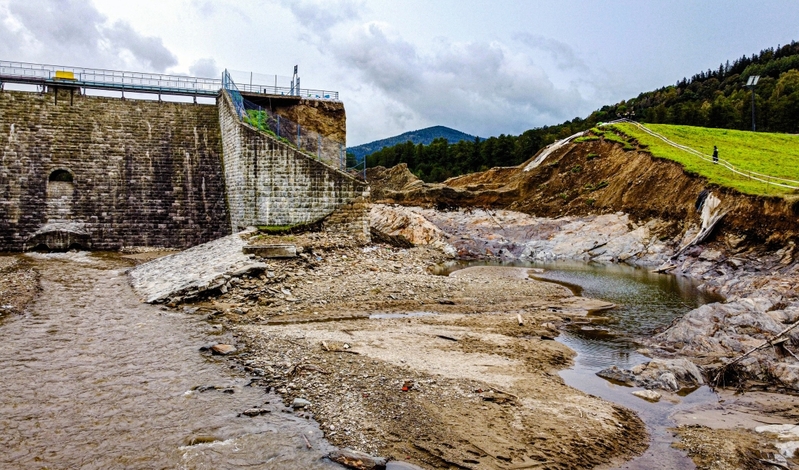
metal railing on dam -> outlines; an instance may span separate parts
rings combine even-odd
[[[223,87],[222,79],[216,79],[174,75],[123,71],[6,61],[0,60],[0,84],[11,83],[111,90],[124,92],[153,93],[169,95],[216,96]],[[242,87],[244,92],[270,95],[293,96],[309,99],[328,100],[339,100],[338,92],[325,90],[282,87],[271,85],[247,84]]]

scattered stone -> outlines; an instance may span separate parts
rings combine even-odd
[[[297,409],[302,409],[311,406],[311,402],[305,399],[301,398],[295,398],[292,403],[292,408]]]
[[[245,254],[252,254],[262,258],[292,258],[297,256],[298,252],[297,247],[291,244],[268,244],[264,245],[247,245],[242,248],[242,252]]]
[[[358,470],[381,470],[386,468],[386,459],[379,457],[375,457],[364,453],[349,449],[332,451],[328,456],[329,459],[344,466]]]
[[[271,410],[263,408],[252,408],[244,411],[240,414],[242,415],[250,417],[258,416],[272,412],[271,411]]]
[[[662,398],[661,394],[652,390],[643,390],[639,391],[632,392],[633,395],[651,402],[658,402]]]
[[[228,355],[236,352],[238,350],[234,346],[227,344],[216,344],[210,347],[212,353],[219,355]]]

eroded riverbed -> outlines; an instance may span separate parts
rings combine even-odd
[[[330,450],[314,422],[287,412],[278,396],[265,393],[263,387],[249,387],[250,378],[230,368],[228,361],[200,353],[200,347],[228,340],[220,331],[194,316],[141,303],[129,287],[124,270],[132,264],[118,255],[79,253],[52,255],[23,255],[41,274],[42,292],[23,315],[8,315],[0,320],[0,361],[3,365],[3,385],[0,389],[0,468],[188,468],[341,468],[320,458]],[[239,416],[242,411],[255,407],[267,408],[270,412],[256,417]],[[304,435],[314,449],[308,449]]]
[[[632,395],[633,391],[644,389],[615,384],[597,376],[596,372],[614,365],[626,370],[651,359],[637,351],[636,339],[661,330],[690,310],[703,304],[723,300],[719,296],[700,291],[692,280],[622,265],[592,264],[575,262],[543,263],[512,263],[458,262],[444,267],[440,273],[445,274],[466,266],[485,265],[532,268],[536,279],[554,282],[566,286],[576,295],[602,299],[616,304],[613,309],[596,312],[586,318],[592,321],[564,326],[557,340],[578,352],[573,366],[558,373],[566,383],[575,388],[634,410],[644,421],[650,434],[650,446],[644,454],[615,468],[633,470],[694,468],[693,462],[682,452],[671,447],[675,440],[669,428],[676,426],[671,415],[700,406],[708,407],[718,403],[718,397],[705,386],[682,396],[672,395],[655,404]]]

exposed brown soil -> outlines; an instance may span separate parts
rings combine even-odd
[[[715,429],[701,425],[683,426],[676,431],[681,441],[674,446],[687,452],[694,462],[698,470],[737,470],[742,469],[761,470],[770,470],[776,467],[765,462],[772,459],[777,450],[766,438],[751,431],[740,429]]]
[[[776,440],[768,433],[760,434],[753,431],[757,426],[781,424],[794,424],[799,416],[799,403],[793,397],[772,393],[759,392],[737,393],[730,391],[718,390],[720,401],[716,404],[709,404],[677,413],[674,417],[677,426],[675,433],[681,441],[674,446],[686,451],[699,469],[769,469],[778,468],[766,463],[782,460],[775,446]],[[795,467],[799,456],[782,461]]]
[[[40,290],[39,279],[39,273],[20,260],[19,256],[2,256],[0,259],[0,317],[7,314],[18,314],[24,311],[25,306],[34,299]]]
[[[730,189],[710,186],[704,178],[685,173],[680,165],[672,161],[656,158],[644,150],[625,151],[620,144],[601,140],[566,145],[556,150],[538,167],[529,171],[523,171],[528,162],[517,167],[499,168],[449,179],[442,184],[424,184],[408,172],[404,164],[391,169],[373,168],[367,174],[374,202],[441,207],[489,207],[509,209],[544,217],[625,212],[639,222],[656,218],[673,223],[663,236],[673,236],[682,232],[689,223],[695,223],[697,219],[695,204],[702,190],[710,189],[721,197],[723,206],[729,211],[718,227],[718,232],[746,238],[748,245],[767,243],[776,247],[796,239],[799,229],[796,223],[797,209],[793,199],[747,196]]]
[[[327,139],[338,142],[346,142],[346,114],[342,103],[322,100],[301,100],[297,105],[287,108],[278,110],[278,113],[292,121],[299,124],[305,129],[322,135]]]
[[[471,268],[448,277],[434,276],[427,268],[442,255],[425,247],[403,250],[386,247],[343,246],[311,237],[292,238],[303,250],[301,258],[269,262],[269,269],[261,277],[244,279],[222,296],[191,307],[229,325],[247,348],[239,358],[250,371],[263,375],[261,383],[281,393],[288,404],[296,398],[308,399],[312,405],[297,411],[316,418],[332,444],[415,463],[426,468],[589,468],[634,454],[646,448],[647,435],[642,423],[632,412],[566,386],[555,372],[571,363],[572,351],[551,339],[558,334],[557,327],[565,322],[583,322],[589,310],[609,306],[604,302],[576,297],[561,286],[531,280],[526,269],[496,268]]]

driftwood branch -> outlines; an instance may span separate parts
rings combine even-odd
[[[717,384],[722,374],[726,368],[738,363],[753,353],[766,347],[773,346],[784,336],[799,325],[799,321],[797,321],[787,327],[772,338],[753,348],[724,365],[720,368],[712,382],[714,385]]]

